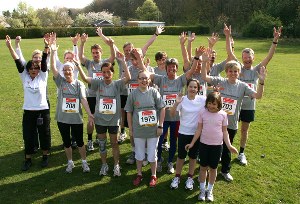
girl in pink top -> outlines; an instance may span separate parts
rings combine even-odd
[[[227,129],[228,122],[227,117],[227,113],[222,110],[222,103],[220,94],[217,92],[213,92],[207,95],[205,104],[205,108],[202,112],[201,110],[198,126],[192,141],[190,144],[186,145],[186,150],[188,151],[200,137],[199,155],[200,161],[200,170],[199,174],[200,186],[200,192],[198,200],[205,201],[205,197],[209,201],[213,201],[213,196],[212,192],[217,172],[217,168],[220,157],[221,157],[223,140],[227,146],[231,153],[238,153],[237,149],[231,145],[228,134]],[[207,171],[209,168],[209,176],[207,190],[206,192],[206,183]]]

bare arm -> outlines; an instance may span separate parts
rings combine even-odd
[[[198,123],[198,126],[193,138],[191,142],[191,143],[186,145],[185,148],[187,151],[193,147],[194,143],[198,140],[199,140],[203,127],[203,123]]]
[[[114,44],[114,40],[111,38],[109,38],[109,43],[108,41],[110,48],[110,52],[111,54],[109,58],[109,60],[112,64],[114,62],[116,55],[115,47]]]
[[[134,113],[130,112],[127,112],[127,120],[128,124],[129,132],[130,137],[133,137],[133,132],[132,129],[133,131],[132,120],[132,116],[133,118],[132,114]]]
[[[79,58],[81,62],[83,65],[85,64],[87,59],[86,58],[84,55],[84,46],[88,38],[88,35],[84,33],[81,35],[81,42],[78,55],[79,55]]]
[[[161,126],[162,128],[163,124],[165,117],[165,108],[163,108],[161,109],[160,110],[159,122],[158,126]],[[161,128],[157,128],[157,136],[160,137],[162,135],[163,129]]]
[[[50,67],[53,73],[54,78],[58,78],[57,77],[59,74],[58,70],[56,66],[55,53],[57,52],[58,46],[57,48],[56,44],[51,44],[50,59]]]
[[[119,52],[117,52],[117,57],[122,64],[123,69],[124,73],[124,77],[121,79],[126,83],[131,79],[131,75],[128,69],[127,65],[125,61],[125,57],[123,53]]]
[[[195,33],[191,33],[191,36],[188,36],[188,43],[187,47],[188,57],[189,61],[192,61],[192,43],[195,39],[196,37]]]
[[[186,78],[189,79],[191,78],[196,69],[197,65],[198,64],[194,65],[194,63],[199,63],[198,61],[200,56],[205,52],[205,47],[203,46],[199,46],[199,48],[196,48],[195,53],[194,61],[193,63],[194,67],[193,65],[190,70],[186,72]]]
[[[176,100],[174,104],[170,109],[169,107],[171,117],[175,117],[175,115],[177,110],[177,106],[181,103],[183,98],[182,99],[183,95],[182,93],[179,93],[176,98]]]
[[[78,61],[74,60],[73,60],[75,65],[78,70],[82,80],[87,83],[90,84],[91,84],[92,78],[93,77],[90,77],[86,76],[86,75]]]
[[[143,56],[145,56],[148,49],[156,39],[158,36],[159,35],[163,32],[164,32],[164,27],[162,26],[157,26],[156,29],[155,35],[154,33],[152,36],[146,43],[143,47],[142,50]]]
[[[231,153],[236,153],[237,155],[238,151],[235,147],[231,145],[229,138],[228,132],[227,130],[227,126],[222,126],[223,138],[224,141],[227,147]]]
[[[185,31],[184,33],[183,31],[179,37],[180,44],[183,60],[183,68],[185,72],[190,68],[190,60],[189,60],[187,51],[185,45],[186,39],[187,41],[186,35]]]
[[[208,47],[205,52],[202,55],[202,61],[203,63],[201,69],[201,76],[202,80],[203,80],[208,83],[211,83],[212,79],[211,81],[211,75],[210,77],[207,73],[207,69],[209,65],[209,58],[211,51],[210,47],[209,49]]]
[[[13,48],[11,44],[11,40],[10,36],[6,35],[6,45],[8,48],[12,57],[14,60],[19,59],[19,57]]]
[[[264,89],[264,83],[266,76],[266,69],[263,65],[262,67],[260,67],[259,77],[259,81],[258,85],[257,92],[251,95],[252,98],[261,99],[263,95]]]
[[[88,115],[88,120],[90,125],[94,125],[94,117],[90,110],[88,103],[86,99],[87,98],[82,98],[81,101],[81,103],[83,106]]]
[[[233,52],[231,42],[231,26],[227,27],[226,23],[225,25],[224,23],[224,33],[226,37],[226,45],[227,57],[226,61],[234,60],[238,60],[237,59]]]
[[[80,35],[79,33],[75,33],[77,34],[73,37],[70,37],[73,45],[73,51],[75,56],[74,57],[77,62],[79,59],[79,55],[78,57],[79,53],[78,46],[77,47],[78,43],[78,42],[80,39]]]
[[[266,57],[261,63],[261,66],[265,66],[266,67],[272,58],[275,52],[278,42],[279,39],[281,35],[282,30],[282,26],[277,29],[279,30],[276,30],[275,26],[273,29],[273,36],[274,36],[272,44],[267,56]]]

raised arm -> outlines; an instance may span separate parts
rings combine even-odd
[[[211,49],[213,49],[214,45],[216,44],[219,39],[219,34],[217,33],[212,33],[211,37],[209,37],[207,38],[208,42],[208,47]]]
[[[261,99],[263,95],[264,89],[264,84],[267,72],[265,67],[263,66],[259,68],[261,69],[260,70],[258,75],[259,79],[258,88],[257,87],[257,92],[251,95],[252,98]]]
[[[21,36],[17,36],[15,39],[15,51],[19,57],[19,58],[21,62],[24,66],[26,65],[26,61],[23,55],[20,45],[21,40]]]
[[[190,60],[189,60],[187,51],[185,45],[186,39],[187,41],[186,33],[184,32],[183,31],[179,37],[180,44],[183,60],[183,68],[185,73],[190,67]]]
[[[280,28],[279,26],[277,30],[274,26],[273,31],[273,38],[274,36],[272,44],[267,56],[265,58],[261,63],[261,67],[262,66],[266,67],[272,58],[275,52],[278,42],[279,39],[281,35],[282,31],[282,25]]]
[[[224,34],[226,37],[226,45],[227,57],[226,61],[234,60],[238,60],[237,59],[233,52],[231,42],[232,42],[231,37],[231,26],[228,27],[225,23],[224,25],[224,31],[223,29]]]
[[[123,53],[119,52],[117,52],[117,59],[121,62],[123,69],[124,77],[121,79],[126,83],[131,79],[131,75],[128,69],[125,59],[125,55]]]
[[[80,35],[81,34],[77,33],[76,34],[73,38],[72,36],[70,37],[72,42],[73,46],[74,57],[77,62],[79,59],[79,55],[78,57],[79,53],[78,48],[77,44],[78,46],[78,42],[80,39]]]
[[[19,57],[13,48],[11,44],[11,40],[10,36],[6,35],[6,45],[8,48],[13,59],[15,60],[19,59]]]
[[[175,117],[176,112],[177,110],[177,106],[181,103],[183,98],[183,94],[181,93],[179,93],[176,98],[176,100],[174,104],[170,109],[169,107],[171,117]]]
[[[50,53],[50,67],[52,71],[54,78],[58,78],[57,77],[59,74],[58,70],[56,66],[55,53],[57,52],[58,46],[55,45],[57,44],[53,41],[51,44],[50,49],[51,50]]]
[[[132,52],[137,60],[138,64],[138,68],[141,70],[146,70],[146,67],[143,62],[141,54],[140,54],[136,48],[135,48],[130,52]]]
[[[73,61],[75,65],[76,68],[78,69],[81,79],[85,82],[89,84],[91,84],[92,78],[93,77],[90,77],[86,76],[86,75],[81,66],[79,62],[80,61],[78,61],[74,59],[73,60]]]
[[[164,27],[162,26],[157,26],[156,29],[155,33],[152,36],[146,43],[142,48],[143,57],[144,56],[145,56],[147,52],[148,49],[156,39],[163,31],[164,33]]]
[[[202,55],[202,60],[201,75],[202,80],[203,80],[208,83],[211,83],[211,75],[210,77],[207,73],[207,70],[210,69],[206,66],[209,66],[209,57],[211,53],[211,49],[209,48],[208,47]]]
[[[82,64],[85,65],[87,59],[86,58],[84,55],[84,46],[88,38],[88,35],[84,33],[81,35],[81,42],[78,55],[79,55],[79,58]]]
[[[191,78],[195,71],[199,60],[199,56],[200,58],[201,56],[205,51],[205,47],[203,46],[199,46],[199,48],[197,48],[196,47],[195,54],[192,67],[191,68],[191,69],[186,72],[186,78],[189,79]]]
[[[189,61],[192,61],[192,43],[195,39],[196,37],[195,33],[191,33],[190,37],[189,35],[188,38],[188,43],[187,47],[188,57]]]

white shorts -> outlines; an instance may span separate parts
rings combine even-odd
[[[147,160],[150,162],[154,162],[157,161],[157,149],[159,138],[160,137],[156,137],[154,138],[134,138],[135,148],[135,156],[136,160],[140,161],[144,160],[145,156],[145,153],[147,153]],[[147,147],[146,149],[146,145],[147,143]],[[146,151],[147,148],[147,152]]]

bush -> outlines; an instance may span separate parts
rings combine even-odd
[[[259,37],[268,38],[273,37],[273,27],[275,26],[277,27],[282,25],[281,21],[280,20],[268,15],[263,13],[260,11],[258,12],[254,12],[253,17],[247,25],[246,24],[243,30],[243,36],[246,37]]]

